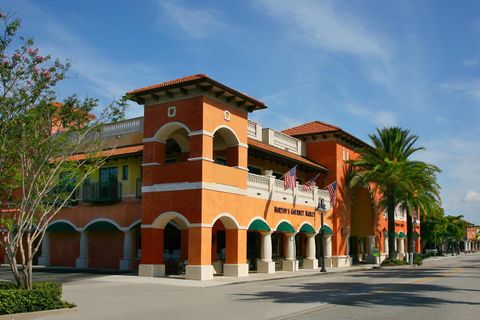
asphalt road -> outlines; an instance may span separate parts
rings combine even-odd
[[[43,319],[399,319],[412,318],[416,320],[443,319],[478,319],[480,315],[480,254],[440,258],[426,261],[423,267],[386,268],[338,274],[319,274],[314,276],[200,288],[149,283],[145,278],[139,282],[136,277],[107,277],[103,275],[48,273],[36,273],[37,279],[55,279],[64,281],[64,299],[78,304],[78,310],[70,313]]]

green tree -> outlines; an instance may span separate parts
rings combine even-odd
[[[438,184],[436,175],[440,172],[439,168],[433,165],[421,162],[417,162],[411,165],[405,174],[405,179],[407,179],[410,185],[409,188],[403,190],[399,190],[398,199],[400,199],[401,207],[407,212],[407,253],[414,253],[414,241],[413,222],[414,216],[421,214],[422,217],[427,215],[431,212],[436,212],[440,206],[440,197],[439,193],[440,187]]]
[[[410,156],[423,148],[415,146],[418,138],[416,135],[411,135],[410,131],[397,127],[391,127],[389,128],[377,129],[377,133],[368,135],[374,147],[366,147],[359,150],[359,159],[350,161],[352,168],[352,176],[350,180],[350,186],[373,184],[375,189],[382,194],[381,206],[386,208],[388,217],[388,229],[389,259],[396,260],[395,241],[395,227],[394,216],[395,208],[400,202],[399,195],[403,190],[407,190],[411,185],[411,181],[406,178],[407,173],[411,171],[414,166],[419,165],[419,162],[410,160]]]
[[[0,34],[0,208],[0,246],[5,252],[17,285],[30,289],[32,285],[32,260],[39,248],[47,227],[51,221],[69,201],[86,177],[104,163],[106,157],[101,157],[99,153],[103,148],[100,137],[103,123],[107,121],[115,121],[122,117],[125,106],[124,100],[118,101],[98,111],[95,118],[91,114],[98,105],[98,101],[94,99],[81,100],[74,96],[66,98],[63,103],[56,103],[56,85],[64,79],[70,64],[53,61],[50,56],[42,56],[32,40],[18,36],[20,19],[0,13],[0,23],[2,27]],[[72,161],[72,157],[80,153],[86,154],[86,160]]]

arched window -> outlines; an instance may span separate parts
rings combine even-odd
[[[230,129],[225,127],[221,127],[215,131],[213,139],[213,157],[214,162],[221,165],[232,166],[239,166],[239,142],[236,136]]]

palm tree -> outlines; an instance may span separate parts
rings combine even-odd
[[[353,174],[350,180],[350,187],[352,188],[358,185],[364,185],[373,184],[375,189],[379,191],[383,196],[381,205],[387,209],[388,221],[388,229],[389,259],[393,260],[396,258],[395,245],[395,227],[394,216],[395,208],[399,201],[398,196],[401,190],[407,190],[411,185],[409,179],[406,178],[412,167],[418,165],[417,161],[408,160],[410,156],[417,151],[425,149],[423,148],[414,146],[418,138],[416,135],[411,135],[409,130],[402,129],[398,127],[391,127],[389,128],[377,129],[377,133],[368,135],[374,147],[366,147],[359,150],[359,158],[349,162],[353,167]]]
[[[414,249],[413,216],[419,214],[420,212],[425,215],[431,212],[437,212],[440,205],[440,198],[439,194],[440,186],[438,185],[436,176],[440,171],[439,167],[421,162],[417,162],[410,166],[409,171],[406,175],[406,179],[408,179],[410,186],[408,189],[400,191],[399,197],[402,208],[406,210],[407,214],[407,253],[413,253]]]

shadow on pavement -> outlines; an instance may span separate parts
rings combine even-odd
[[[249,294],[241,294],[235,295],[238,299],[243,301],[264,299],[272,301],[276,303],[326,303],[336,305],[341,305],[365,307],[376,305],[423,307],[433,307],[442,304],[451,304],[480,305],[480,302],[474,302],[450,300],[435,297],[435,292],[449,292],[456,291],[463,292],[480,290],[466,289],[458,290],[450,287],[438,285],[409,283],[405,284],[369,284],[357,282],[332,282],[326,283],[291,285],[278,291],[267,291]]]

